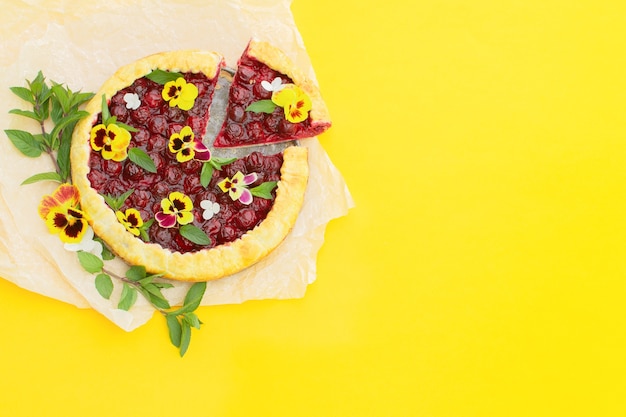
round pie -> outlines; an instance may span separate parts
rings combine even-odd
[[[296,140],[314,136],[331,127],[327,109],[314,83],[302,74],[280,50],[264,42],[252,40],[234,69],[227,68],[221,54],[203,51],[175,51],[151,55],[119,69],[103,86],[86,108],[90,115],[76,125],[71,146],[72,181],[80,192],[81,206],[95,232],[113,252],[130,264],[143,266],[151,273],[163,274],[166,278],[184,281],[208,281],[236,273],[261,260],[282,242],[294,225],[303,203],[308,177],[307,148],[300,146]],[[225,96],[224,115],[214,139],[207,135],[207,125],[212,121],[217,92]]]

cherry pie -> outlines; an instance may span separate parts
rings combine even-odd
[[[167,278],[185,281],[207,281],[230,275],[254,264],[275,249],[292,229],[302,205],[308,177],[307,148],[298,145],[294,140],[318,135],[330,126],[328,112],[316,86],[298,70],[280,50],[266,43],[252,40],[239,61],[229,91],[225,119],[212,146],[207,146],[204,139],[216,90],[223,87],[217,81],[230,78],[223,58],[217,53],[198,51],[180,51],[155,54],[119,69],[103,86],[86,108],[90,115],[76,125],[71,148],[72,180],[81,193],[81,206],[96,234],[119,256],[132,265],[144,265],[150,273],[161,273]],[[226,147],[240,151],[237,158],[216,156]]]

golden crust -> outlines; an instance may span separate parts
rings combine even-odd
[[[101,109],[101,98],[104,93],[108,100],[119,90],[131,84],[136,79],[156,68],[177,71],[201,71],[210,76],[215,75],[222,59],[218,54],[195,51],[184,51],[152,55],[120,69],[105,83],[100,91],[86,107],[91,115],[77,124],[73,135],[71,151],[72,180],[81,193],[81,206],[91,219],[91,225],[96,235],[103,239],[114,252],[128,263],[135,265],[143,265],[150,273],[162,273],[166,278],[183,281],[206,281],[218,279],[245,269],[262,259],[281,243],[294,225],[302,205],[308,178],[308,153],[306,148],[294,146],[284,149],[280,181],[278,182],[275,201],[265,220],[236,241],[209,249],[183,254],[165,249],[157,244],[144,242],[125,230],[103,198],[91,186],[88,178],[91,149],[89,142],[90,131]]]
[[[264,63],[274,70],[286,75],[308,95],[312,103],[312,108],[309,114],[312,126],[320,125],[330,125],[331,121],[328,109],[316,84],[302,72],[283,51],[272,45],[266,42],[253,39],[249,43],[247,51],[248,55]]]

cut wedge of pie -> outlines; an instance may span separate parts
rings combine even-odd
[[[271,114],[244,109],[246,118],[235,123],[247,132],[247,141],[230,140],[226,146],[241,148],[236,157],[218,156],[224,132],[233,130],[234,120],[227,116],[213,149],[204,137],[210,117],[209,111],[225,65],[220,54],[201,51],[179,51],[154,54],[121,68],[107,81],[86,108],[90,115],[77,124],[73,135],[71,152],[72,180],[81,194],[81,206],[95,232],[113,252],[130,264],[143,266],[151,273],[159,273],[170,279],[185,281],[208,281],[236,273],[261,260],[280,244],[293,227],[303,204],[308,175],[307,149],[289,141],[316,135],[330,126],[327,110],[312,82],[303,77],[280,51],[266,43],[252,40],[240,61],[228,97],[228,115],[245,102],[238,99],[244,81],[278,91],[258,96],[254,93],[251,101],[268,96],[271,103],[260,104],[273,108]],[[298,114],[298,100],[305,100],[304,114]],[[265,145],[282,142],[279,149]],[[246,147],[252,143],[263,144],[253,149]],[[263,123],[265,128],[257,130],[257,122]]]
[[[226,119],[214,143],[215,148],[255,145],[273,143],[316,136],[328,129],[331,123],[327,108],[316,85],[302,73],[282,51],[268,43],[251,40],[239,61],[230,90]]]

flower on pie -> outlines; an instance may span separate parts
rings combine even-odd
[[[201,140],[196,139],[191,127],[185,126],[180,132],[172,134],[169,140],[169,150],[173,153],[175,153],[178,162],[185,162],[195,158],[196,160],[207,161],[211,159],[211,151],[203,144]]]
[[[144,223],[142,219],[139,211],[133,208],[128,208],[124,213],[120,210],[115,212],[116,216],[118,220],[126,229],[128,231],[135,236],[140,236],[140,228]]]
[[[85,213],[79,209],[79,201],[80,195],[78,190],[74,185],[68,184],[61,184],[54,192],[53,194],[44,196],[38,208],[39,215],[44,220],[49,231],[54,234],[59,234],[61,241],[65,243],[79,243],[83,238],[88,228],[88,218]]]
[[[175,80],[167,82],[164,86],[162,92],[162,98],[169,103],[170,107],[178,106],[182,110],[191,110],[198,95],[198,88],[192,83],[187,83],[183,77],[180,77]]]
[[[114,123],[108,124],[110,125],[99,124],[92,128],[90,136],[90,141],[92,149],[100,153],[105,160],[122,161],[128,156],[127,152],[131,137],[130,132]]]
[[[262,87],[266,90],[270,92],[277,92],[285,88],[286,84],[282,84],[282,79],[279,77],[277,77],[273,79],[271,83],[267,81],[263,80],[261,83]]]
[[[216,202],[214,202],[210,200],[204,200],[200,203],[200,207],[204,209],[203,213],[203,217],[206,221],[207,220],[211,219],[215,214],[219,213],[220,209],[220,205]]]
[[[257,180],[258,176],[256,173],[252,173],[245,175],[239,171],[231,178],[226,178],[217,184],[224,193],[228,192],[230,197],[234,201],[238,200],[244,204],[250,204],[253,199],[252,193],[250,191],[246,186],[252,184]]]
[[[162,211],[156,213],[155,218],[161,227],[168,228],[174,227],[177,224],[185,225],[191,223],[194,218],[192,211],[193,207],[192,199],[180,192],[171,192],[167,198],[162,199],[161,204]]]
[[[272,95],[271,101],[278,106],[284,109],[285,118],[292,123],[298,123],[308,119],[308,113],[312,107],[312,102],[306,93],[299,87],[293,84],[286,84],[278,91],[274,91]]]
[[[138,108],[140,106],[141,102],[137,93],[126,93],[123,97],[124,100],[126,104],[126,108],[134,110]]]
[[[91,227],[87,227],[87,229],[83,237],[80,242],[76,243],[65,243],[64,248],[69,251],[75,252],[82,251],[91,253],[97,256],[102,260],[103,245],[98,241],[94,239],[94,232]]]

